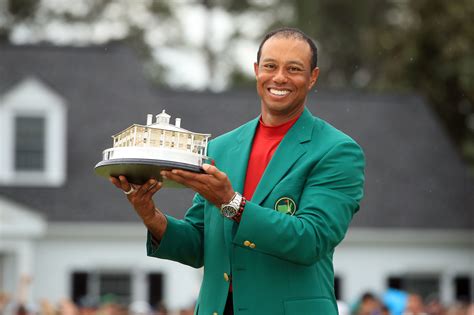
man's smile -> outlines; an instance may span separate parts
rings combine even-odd
[[[290,93],[291,91],[287,89],[283,89],[269,88],[268,91],[272,94],[278,96],[284,96]]]

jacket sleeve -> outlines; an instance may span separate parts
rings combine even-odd
[[[241,245],[247,240],[255,245],[248,250],[254,250],[302,265],[311,265],[332,251],[336,245],[340,243],[344,237],[354,213],[359,209],[359,202],[363,195],[365,159],[361,148],[354,142],[348,141],[335,146],[324,155],[312,168],[305,181],[298,208],[294,216],[290,216],[276,211],[271,208],[266,208],[251,202],[247,202],[238,228],[233,240],[235,244]]]
[[[148,232],[147,239],[147,255],[153,257],[172,260],[188,265],[192,267],[198,268],[203,266],[204,211],[204,199],[197,193],[193,200],[193,205],[187,212],[183,220],[179,220],[171,216],[166,215],[168,221],[166,230],[161,241],[159,243],[155,241],[150,232]]]

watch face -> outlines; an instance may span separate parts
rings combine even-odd
[[[237,214],[237,210],[239,210],[234,208],[234,207],[227,205],[222,208],[222,212],[223,216],[228,217],[226,218],[231,218]]]

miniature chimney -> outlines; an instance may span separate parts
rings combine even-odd
[[[147,120],[146,125],[151,125],[153,121],[153,116],[152,114],[148,114],[147,116]]]
[[[182,127],[181,126],[181,118],[176,118],[175,122],[175,126],[178,128]]]

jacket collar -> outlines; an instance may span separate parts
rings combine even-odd
[[[302,144],[311,140],[313,129],[313,125],[314,118],[306,107],[299,118],[286,134],[275,152],[260,181],[252,198],[252,202],[261,203],[283,176],[306,151]],[[234,168],[228,167],[228,174],[235,191],[243,191],[250,153],[252,146],[254,135],[260,119],[258,117],[247,123],[237,137],[236,144],[231,152],[233,156],[234,165],[239,166]]]
[[[253,195],[252,202],[259,204],[263,202],[270,192],[302,155],[306,153],[306,149],[302,143],[310,141],[312,135],[314,118],[307,108],[305,108],[302,114],[282,140],[266,168],[264,173]]]

